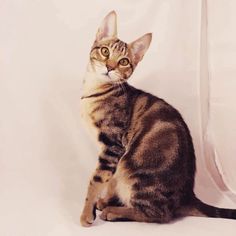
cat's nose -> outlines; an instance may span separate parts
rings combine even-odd
[[[108,73],[109,72],[111,71],[114,70],[114,67],[110,65],[106,65]]]

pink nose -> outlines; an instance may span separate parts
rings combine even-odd
[[[106,65],[108,73],[109,72],[111,71],[114,70],[114,67],[109,65]]]

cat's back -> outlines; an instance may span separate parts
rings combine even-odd
[[[138,89],[136,89],[130,86],[129,90],[132,95],[130,100],[133,99],[133,103],[128,134],[128,142],[134,143],[136,146],[141,144],[145,144],[144,150],[151,149],[155,150],[158,143],[164,151],[167,146],[171,146],[174,150],[174,152],[181,152],[183,158],[188,162],[191,167],[190,168],[194,174],[195,166],[194,162],[195,158],[193,145],[191,135],[187,125],[178,110],[166,102],[166,101],[151,94]]]
[[[129,100],[132,101],[132,120],[137,122],[142,120],[149,124],[156,121],[163,122],[170,122],[174,123],[177,122],[178,124],[182,124],[186,125],[180,113],[171,105],[165,101],[165,100],[154,95],[139,89],[137,89],[131,86],[130,85],[128,90],[130,95],[130,96]]]

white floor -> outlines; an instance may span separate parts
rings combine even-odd
[[[74,199],[62,199],[58,200],[55,196],[40,195],[40,193],[30,194],[30,190],[25,192],[24,186],[20,186],[17,193],[10,192],[10,188],[7,196],[1,193],[0,200],[0,235],[3,236],[84,236],[82,235],[96,236],[103,235],[101,236],[132,235],[141,236],[146,235],[153,236],[160,235],[164,236],[171,235],[186,235],[188,234],[192,236],[198,235],[219,236],[225,235],[230,236],[235,236],[236,230],[236,221],[232,220],[194,217],[187,217],[172,223],[163,225],[155,224],[131,222],[105,222],[97,218],[93,226],[89,228],[84,228],[80,226],[79,221],[80,213],[83,206]],[[34,191],[34,187],[32,187],[33,193]]]
[[[137,235],[135,236],[144,235],[152,236],[160,235],[164,236],[177,235],[189,235],[193,236],[197,235],[218,236],[226,234],[230,236],[231,235],[235,235],[236,231],[236,222],[231,220],[227,220],[201,219],[194,217],[190,217],[180,220],[171,224],[165,225],[152,224],[142,223],[122,223],[98,222],[93,228],[89,229],[77,229],[78,232],[82,232],[78,235],[90,235],[88,236],[97,235],[95,236],[102,235]]]
[[[177,221],[173,223],[164,225],[132,222],[104,222],[99,219],[95,222],[93,226],[89,228],[84,228],[79,225],[77,221],[69,221],[62,216],[58,215],[52,215],[52,212],[49,212],[45,215],[39,215],[39,212],[35,212],[30,218],[25,218],[24,221],[16,222],[12,219],[10,225],[5,225],[4,219],[1,223],[0,235],[5,236],[83,236],[87,235],[92,236],[106,236],[134,235],[139,236],[147,235],[151,236],[161,235],[165,236],[174,235],[187,235],[196,236],[200,235],[217,236],[227,235],[228,236],[235,236],[236,230],[236,221],[232,220],[216,219],[204,218],[190,217]],[[20,218],[25,217],[25,211],[19,212]],[[54,216],[50,220],[49,216]]]

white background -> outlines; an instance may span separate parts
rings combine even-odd
[[[82,126],[79,116],[79,103],[82,81],[88,59],[89,51],[95,37],[96,31],[103,17],[111,10],[116,10],[118,17],[118,32],[121,39],[129,43],[147,32],[153,32],[153,40],[150,48],[131,79],[130,83],[163,98],[180,110],[191,131],[195,147],[197,159],[196,193],[202,200],[215,205],[236,208],[234,191],[236,191],[235,157],[236,147],[234,143],[236,139],[236,96],[234,91],[236,87],[236,32],[235,28],[236,16],[236,2],[232,0],[211,0],[207,1],[195,0],[89,0],[85,1],[69,0],[0,0],[0,235],[6,236],[63,235],[110,235],[110,231],[124,234],[177,235],[187,231],[193,234],[221,235],[228,230],[228,235],[234,235],[236,222],[228,220],[196,218],[190,217],[169,225],[130,223],[104,223],[100,221],[88,230],[79,226],[79,219],[89,177],[96,164],[97,155],[96,150]]]

